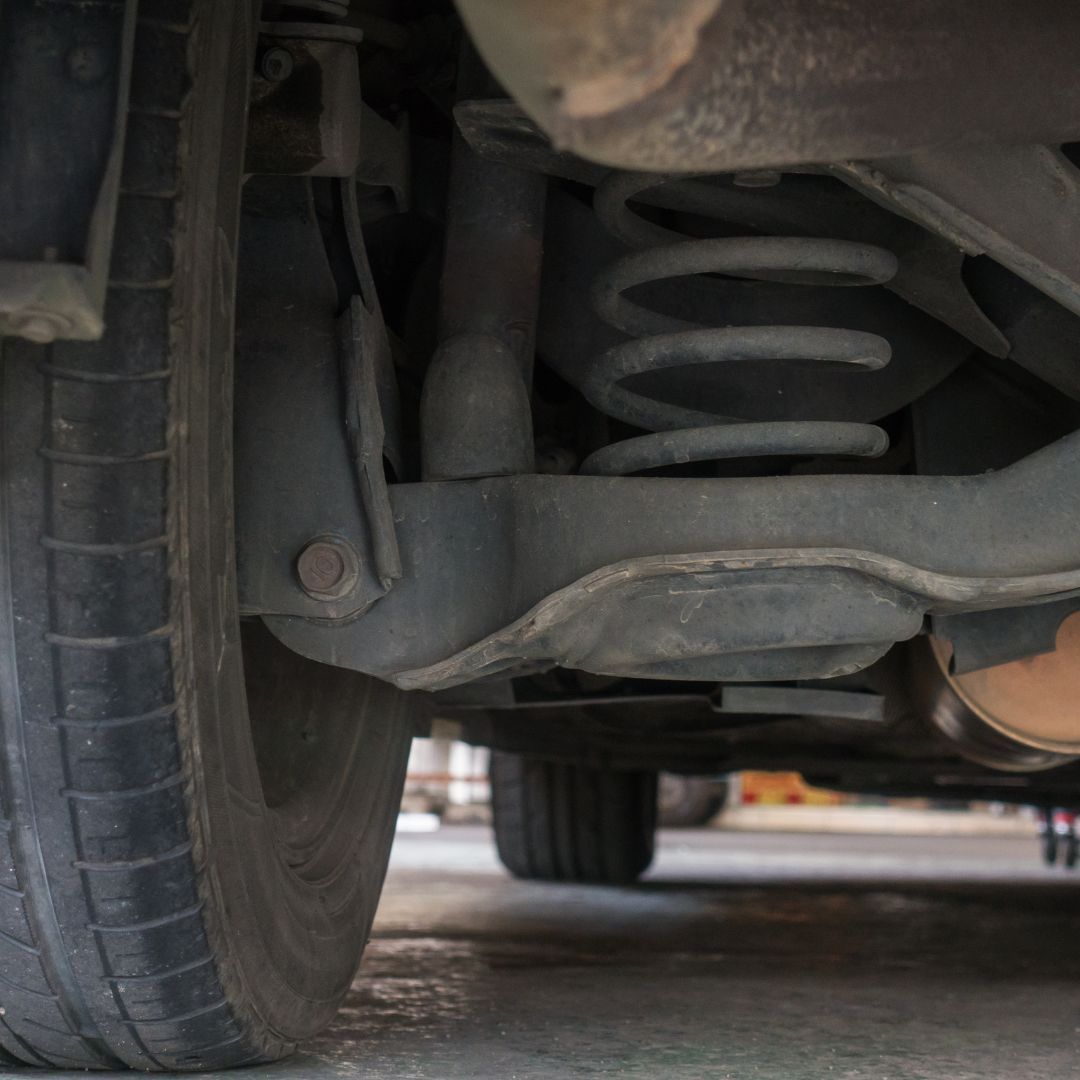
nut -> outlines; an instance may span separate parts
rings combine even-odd
[[[359,576],[360,560],[352,546],[345,541],[334,537],[322,537],[310,541],[300,553],[296,561],[296,572],[300,585],[309,596],[320,601],[334,601],[346,596],[356,585]]]

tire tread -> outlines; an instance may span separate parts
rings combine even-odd
[[[179,163],[190,83],[191,34],[198,32],[187,3],[154,0],[137,25],[135,68],[103,341],[37,347],[5,342],[5,357],[40,379],[43,437],[38,450],[45,494],[40,545],[50,612],[43,636],[51,662],[52,709],[4,705],[3,815],[18,822],[19,843],[8,845],[13,829],[5,822],[0,864],[8,871],[0,898],[0,1061],[61,1068],[210,1069],[263,1059],[263,1048],[240,1028],[222,986],[201,917],[203,907],[184,791],[186,779],[177,735],[171,654],[169,535],[165,507],[173,453],[169,409],[173,243],[182,184]]]
[[[523,879],[616,884],[634,881],[652,861],[655,825],[656,775],[650,772],[621,772],[494,750],[490,767],[493,821],[498,857],[510,872]]]

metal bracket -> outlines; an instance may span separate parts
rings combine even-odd
[[[1080,171],[1056,148],[1044,145],[977,144],[957,146],[886,160],[836,165],[830,171],[871,198],[948,239],[969,254],[987,254],[1074,313],[1080,314]]]
[[[384,397],[377,374],[378,357],[385,354],[385,329],[376,324],[371,311],[365,306],[361,296],[352,297],[349,309],[339,320],[342,375],[345,391],[345,425],[354,464],[361,502],[371,535],[377,578],[385,591],[401,574],[401,566],[385,472],[386,435],[381,402]]]
[[[261,54],[249,112],[245,168],[251,174],[350,177],[356,171],[360,155],[362,107],[356,47],[362,39],[362,32],[351,27],[320,23],[264,22],[259,25]]]
[[[104,332],[103,314],[120,186],[136,20],[136,0],[124,3],[64,4],[62,14],[52,5],[23,0],[5,0],[0,48],[0,334],[17,335],[42,344],[59,339],[94,340]]]
[[[237,531],[246,540],[238,546],[238,583],[242,609],[249,614],[284,611],[319,621],[353,618],[386,592],[401,571],[383,458],[400,468],[396,391],[388,343],[359,232],[352,239],[362,295],[353,297],[346,312],[335,319],[338,301],[306,179],[265,178],[249,181],[241,230],[241,260],[252,272],[241,275],[238,308],[235,451]],[[354,551],[357,564],[348,588],[314,597],[297,582],[297,559],[315,540]]]
[[[1063,621],[1080,608],[1080,600],[1070,599],[1044,604],[954,615],[932,616],[931,623],[934,635],[952,644],[950,672],[955,675],[962,675],[989,667],[1054,651],[1058,631]]]

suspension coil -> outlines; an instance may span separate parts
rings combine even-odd
[[[891,346],[879,335],[850,329],[784,325],[710,326],[673,317],[628,299],[624,294],[634,287],[673,278],[704,274],[796,284],[851,286],[879,285],[891,280],[899,268],[894,254],[878,246],[847,241],[798,237],[690,238],[652,223],[629,208],[628,202],[658,188],[657,204],[708,212],[708,185],[689,185],[686,178],[615,172],[596,189],[594,206],[601,223],[614,236],[634,250],[603,270],[592,287],[592,305],[600,318],[631,338],[592,360],[580,386],[588,400],[603,413],[652,433],[608,445],[583,460],[580,472],[598,475],[620,475],[668,465],[732,458],[790,455],[880,456],[888,447],[888,436],[879,426],[863,423],[803,420],[755,421],[682,407],[634,391],[621,384],[634,376],[679,367],[736,361],[759,362],[806,360],[844,364],[865,370],[878,370],[890,362]]]
[[[336,19],[346,18],[349,12],[350,0],[287,0],[282,6],[314,15],[321,15]]]

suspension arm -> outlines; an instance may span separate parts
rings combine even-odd
[[[241,583],[243,609],[264,615],[271,630],[292,648],[315,659],[388,677],[408,687],[441,687],[521,665],[563,664],[606,673],[676,678],[762,679],[826,677],[866,666],[895,642],[920,632],[926,612],[966,611],[1059,598],[1080,589],[1080,494],[1074,482],[1080,462],[1080,437],[1077,433],[1000,472],[966,477],[876,476],[789,477],[715,480],[526,476],[398,485],[391,489],[403,565],[403,580],[358,617],[340,621],[300,619],[304,597],[294,582],[288,541],[245,534],[243,503],[239,525],[243,564],[260,568]],[[325,533],[314,500],[305,507],[277,507],[276,521],[292,537]],[[265,607],[254,582],[277,602]],[[295,615],[281,598],[296,595]],[[257,554],[277,547],[269,563]],[[309,520],[289,520],[299,509]]]

